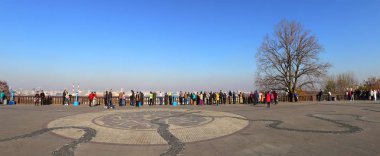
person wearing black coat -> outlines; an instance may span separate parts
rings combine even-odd
[[[40,94],[41,107],[43,104],[44,106],[45,99],[45,95],[43,90]]]
[[[318,95],[318,100],[321,101],[322,101],[323,93],[321,89]]]
[[[62,104],[64,105],[65,104],[66,90],[64,90],[62,96],[63,94],[62,99]]]
[[[144,103],[144,96],[143,92],[140,92],[140,98],[141,104],[143,107]]]
[[[233,97],[233,104],[236,104],[236,93],[235,92],[231,93],[234,95],[232,95]]]
[[[228,94],[228,99],[230,105],[232,102],[232,92],[230,90]]]
[[[135,106],[135,94],[133,90],[131,90],[132,94],[130,97],[130,104],[131,106]]]
[[[104,100],[104,103],[107,108],[108,108],[108,101],[109,103],[108,98],[108,94],[109,96],[108,91],[106,91],[103,96]]]
[[[107,99],[108,101],[108,108],[115,108],[115,107],[112,103],[112,95],[113,97],[112,92],[112,88],[108,93]]]
[[[253,105],[259,104],[258,103],[259,99],[259,95],[257,91],[255,91],[254,94],[254,104]]]

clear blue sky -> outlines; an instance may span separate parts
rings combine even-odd
[[[176,90],[233,89],[252,90],[256,68],[254,55],[266,34],[273,32],[274,26],[284,18],[300,22],[318,37],[325,50],[321,57],[322,61],[327,61],[334,64],[329,73],[337,73],[349,71],[355,72],[360,79],[370,76],[380,76],[380,0],[285,0],[141,0],[132,1],[124,0],[4,0],[0,0],[0,79],[5,80],[15,88],[31,89],[38,86],[46,89],[57,89],[70,88],[72,83],[80,83],[82,88],[101,90],[109,88],[119,89],[156,90]]]

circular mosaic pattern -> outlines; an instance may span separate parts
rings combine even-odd
[[[160,136],[157,131],[158,127],[157,122],[169,125],[168,130],[183,143],[206,140],[231,134],[245,127],[250,123],[246,120],[241,120],[242,116],[230,113],[213,111],[199,110],[175,109],[132,109],[130,110],[110,110],[101,112],[80,114],[57,119],[48,124],[48,128],[75,126],[88,127],[96,130],[97,132],[96,137],[92,139],[92,142],[126,144],[167,144],[167,141]],[[52,131],[59,135],[70,138],[80,138],[84,132],[80,130],[72,129],[60,129]]]
[[[215,118],[211,117],[206,117],[191,113],[187,114],[183,114],[183,112],[162,110],[160,111],[149,111],[127,112],[122,112],[111,114],[104,115],[94,119],[92,122],[100,126],[108,127],[113,128],[133,130],[151,130],[155,131],[158,127],[158,125],[151,122],[153,119],[162,118],[158,121],[171,125],[172,125],[171,129],[178,128],[183,128],[197,126],[209,123]]]

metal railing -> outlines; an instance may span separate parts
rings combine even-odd
[[[17,104],[34,104],[34,96],[15,96],[14,99],[15,100]],[[44,104],[63,104],[65,99],[61,96],[49,96],[45,98]],[[302,102],[303,101],[318,101],[317,95],[304,95],[298,97],[298,101]],[[78,100],[80,104],[87,105],[90,103],[89,97],[85,96],[78,96]],[[278,101],[283,102],[287,102],[289,97],[285,95],[281,95],[278,97]],[[105,101],[106,100],[102,97],[97,97],[96,104],[104,105]],[[333,95],[334,99],[337,100],[344,100],[347,98],[343,95]],[[115,104],[119,104],[119,98],[117,97],[112,97],[112,103]],[[144,104],[148,104],[149,102],[149,97],[144,97]],[[125,100],[126,105],[130,105],[130,99],[128,96]],[[155,104],[159,104],[160,102],[160,98],[158,97],[154,100]],[[326,101],[329,99],[327,95],[323,95],[322,100]],[[74,101],[75,99],[74,95],[71,99],[70,97],[70,101],[71,105]],[[179,103],[179,98],[176,98],[175,101]],[[163,101],[165,101],[165,98],[163,98]],[[239,98],[237,98],[238,102]]]

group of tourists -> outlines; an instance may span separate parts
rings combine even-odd
[[[39,105],[41,106],[45,104],[46,100],[44,91],[42,91],[44,90],[40,91],[40,93],[37,91],[34,97],[34,104],[35,106],[39,106]]]
[[[109,109],[112,108],[113,108],[114,110],[115,106],[113,103],[112,96],[113,98],[112,90],[112,88],[110,91],[106,91],[103,97],[104,99],[105,104],[105,108]]]
[[[97,99],[97,95],[96,92],[91,92],[89,95],[89,106],[92,107],[98,105]]]
[[[351,89],[347,89],[345,96],[345,99],[348,100],[352,101],[356,99],[357,100],[365,100],[376,101],[378,100],[376,99],[380,97],[379,91],[380,93],[380,90],[373,89],[365,90],[361,90],[359,89],[355,90]]]
[[[345,91],[344,97],[339,98],[342,100],[347,100],[351,101],[358,100],[362,100],[377,101],[378,98],[380,98],[380,90],[373,89],[365,90],[358,89],[354,90],[351,88]],[[318,102],[319,101],[323,101],[324,99],[324,94],[322,90],[320,90],[317,95]],[[327,93],[327,101],[334,101],[332,93],[329,90]]]
[[[128,104],[131,106],[139,107],[144,105],[146,102],[149,106],[156,105],[210,105],[233,104],[251,104],[255,105],[260,103],[265,104],[270,108],[270,103],[278,104],[278,94],[274,91],[257,91],[248,93],[231,91],[227,92],[220,91],[218,92],[208,92],[204,91],[196,92],[186,92],[180,91],[179,93],[173,92],[153,92],[151,91],[146,95],[142,92],[131,90],[129,95],[124,92],[119,92],[117,98],[119,106],[125,106]],[[103,96],[104,100],[105,108],[114,108],[112,90],[105,92]],[[98,104],[96,92],[91,92],[88,97],[89,101],[89,106],[94,106]]]

